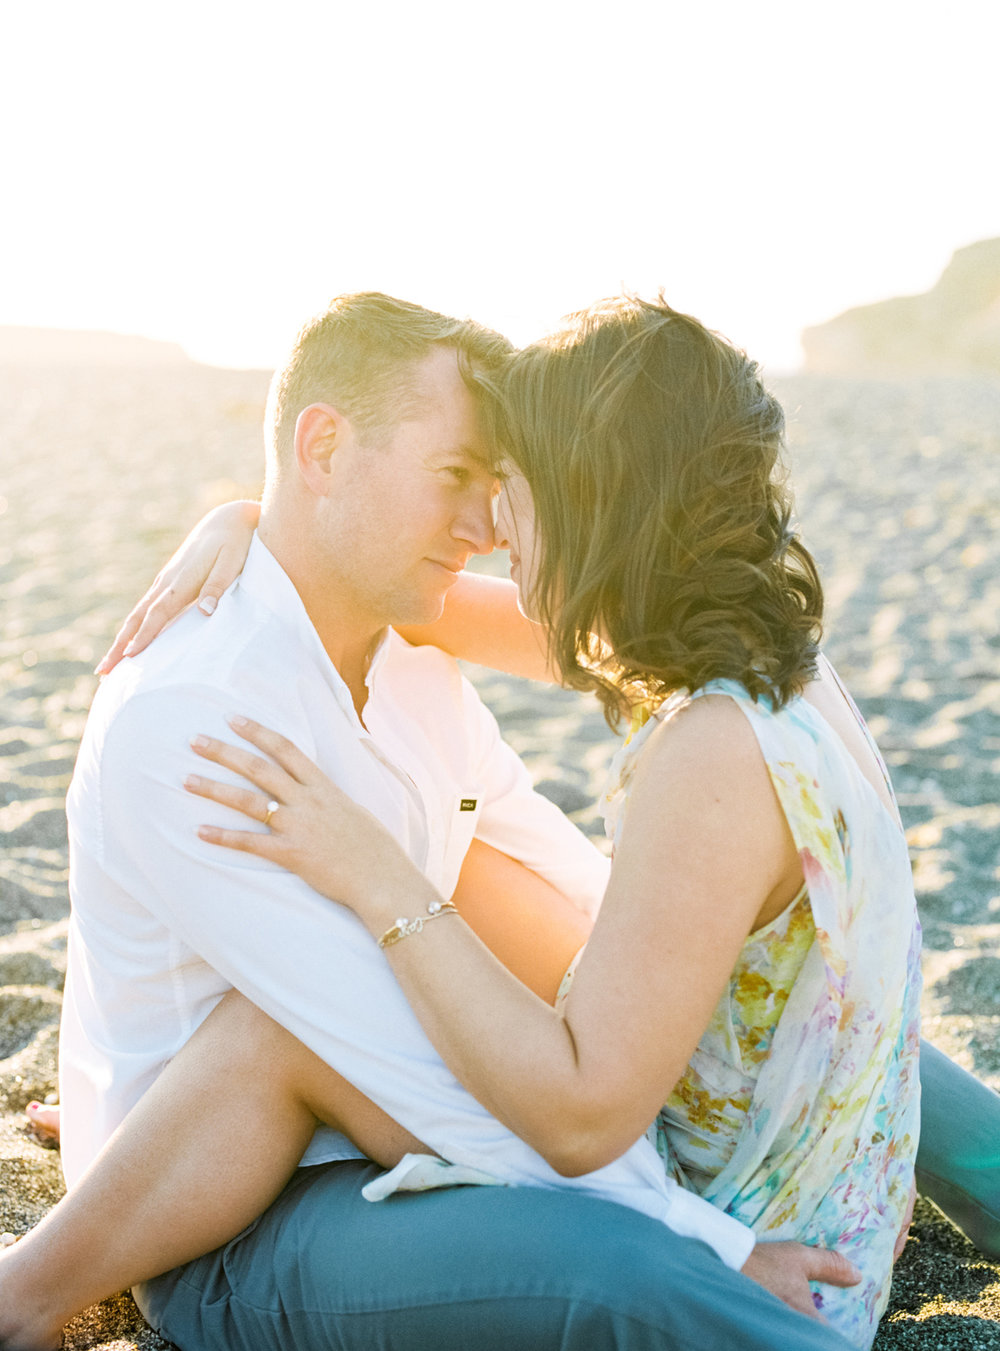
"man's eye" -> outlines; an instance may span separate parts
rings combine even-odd
[[[457,465],[455,466],[449,466],[447,472],[452,475],[455,480],[459,485],[463,486],[467,485],[471,477],[471,473],[467,467]]]

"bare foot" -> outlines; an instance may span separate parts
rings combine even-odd
[[[28,1104],[25,1112],[32,1130],[40,1142],[48,1144],[58,1144],[60,1137],[60,1109],[58,1105],[44,1104],[34,1101]]]

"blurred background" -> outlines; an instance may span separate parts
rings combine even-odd
[[[474,315],[522,342],[537,336],[561,314],[625,286],[648,292],[662,286],[674,307],[690,310],[779,371],[800,365],[799,331],[854,305],[928,289],[957,247],[999,234],[996,74],[1000,11],[990,0],[844,0],[834,7],[784,0],[693,4],[670,0],[508,0],[504,3],[301,0],[178,0],[166,7],[128,0],[52,1],[44,6],[4,4],[0,91],[5,205],[0,256],[0,324],[104,330],[174,341],[199,361],[273,368],[302,319],[344,290],[381,289],[451,313]]]

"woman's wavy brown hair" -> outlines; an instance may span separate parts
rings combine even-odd
[[[790,528],[791,506],[781,467],[785,415],[747,356],[695,320],[665,305],[626,297],[601,303],[569,319],[565,328],[513,357],[501,376],[490,381],[486,415],[495,444],[524,474],[533,492],[540,546],[533,607],[550,632],[551,654],[568,686],[596,690],[611,726],[638,701],[657,700],[682,687],[693,691],[716,678],[734,678],[756,698],[766,694],[780,708],[815,671],[822,616],[822,589],[813,559]]]

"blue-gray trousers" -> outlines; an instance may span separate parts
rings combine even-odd
[[[658,1222],[620,1206],[570,1191],[474,1187],[398,1195],[375,1205],[361,1198],[360,1189],[379,1169],[352,1161],[300,1170],[275,1204],[248,1230],[220,1250],[138,1288],[135,1295],[149,1322],[184,1351],[612,1351],[844,1351],[848,1344],[833,1329],[795,1313],[739,1273],[731,1272],[705,1245],[676,1236]],[[1000,1098],[926,1044],[921,1059],[923,1101],[918,1183],[986,1252],[1000,1256]]]
[[[347,1162],[302,1169],[257,1224],[224,1248],[135,1290],[141,1310],[156,1329],[186,1351],[529,1351],[779,1351],[846,1351],[848,1343],[826,1326],[795,1313],[750,1280],[728,1269],[706,1245],[674,1235],[663,1224],[622,1206],[568,1190],[474,1187],[400,1194],[373,1205],[362,1198],[359,1189],[381,1170],[364,1162]]]
[[[1000,1261],[1000,1095],[987,1088],[927,1042],[922,1042],[920,1060],[921,1096],[921,1133],[916,1165],[918,1191],[933,1200],[985,1255]]]

